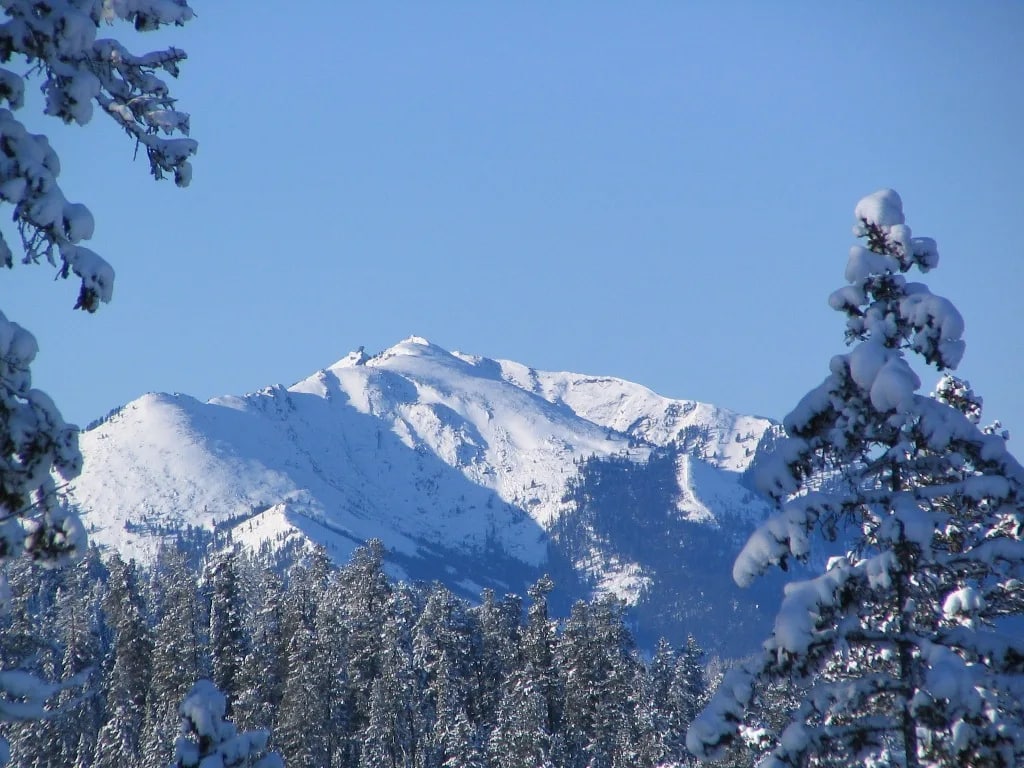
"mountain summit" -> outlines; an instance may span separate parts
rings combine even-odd
[[[93,540],[135,558],[150,559],[163,539],[188,526],[230,528],[236,540],[251,546],[318,543],[340,562],[370,537],[384,541],[391,573],[408,579],[439,579],[469,595],[485,587],[518,592],[545,571],[553,574],[568,599],[592,592],[615,594],[646,616],[650,631],[679,632],[732,589],[728,575],[732,557],[767,506],[741,482],[771,422],[700,403],[661,397],[643,386],[615,378],[536,370],[519,363],[450,352],[415,335],[372,357],[360,349],[288,388],[274,386],[243,396],[218,397],[204,403],[186,395],[148,394],[116,410],[81,435],[86,469],[68,493],[80,508]]]

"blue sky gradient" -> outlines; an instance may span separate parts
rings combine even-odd
[[[136,50],[174,43],[191,55],[174,89],[201,145],[190,189],[152,183],[127,138],[100,114],[84,129],[22,114],[61,153],[65,193],[91,207],[98,224],[92,246],[118,270],[113,303],[93,317],[71,311],[77,286],[52,282],[53,269],[19,265],[3,279],[2,311],[34,332],[41,344],[34,383],[51,394],[69,420],[84,423],[149,390],[186,392],[202,398],[296,381],[363,344],[372,353],[415,333],[445,347],[547,368],[614,375],[640,382],[665,395],[710,401],[739,411],[780,418],[827,373],[829,356],[843,351],[843,320],[825,301],[842,282],[854,206],[859,197],[887,185],[899,190],[914,233],[937,238],[943,261],[925,281],[966,316],[968,348],[960,371],[985,398],[987,419],[999,418],[1017,435],[1024,429],[1020,382],[1024,369],[1024,240],[1020,232],[1024,202],[1024,5],[1009,3],[538,3],[340,3],[311,0],[284,10],[278,3],[193,3],[199,17],[188,27],[130,38]]]

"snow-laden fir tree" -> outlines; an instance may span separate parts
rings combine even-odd
[[[265,753],[269,735],[268,731],[251,731],[239,733],[234,724],[225,719],[226,703],[224,695],[208,680],[197,681],[181,704],[180,713],[182,718],[181,733],[175,744],[175,756],[170,768],[284,768],[284,763],[276,752]]]
[[[94,218],[84,205],[68,201],[58,181],[60,161],[44,135],[31,134],[15,114],[23,105],[27,78],[38,78],[45,98],[44,112],[67,123],[86,124],[97,106],[145,150],[154,177],[171,174],[180,186],[188,185],[191,175],[189,160],[197,144],[188,138],[189,116],[176,110],[162,73],[176,76],[185,52],[172,48],[136,56],[115,40],[96,36],[112,22],[125,21],[142,31],[188,22],[194,14],[185,0],[4,0],[0,39],[0,199],[9,206],[20,243],[22,263],[45,261],[57,268],[59,277],[74,275],[81,280],[76,307],[92,312],[112,297],[114,271],[104,259],[80,243],[93,235]],[[0,312],[0,561],[25,553],[42,563],[57,564],[82,550],[86,534],[76,515],[59,505],[53,472],[69,480],[82,471],[76,427],[66,424],[49,396],[32,387],[30,368],[38,349],[34,336]],[[0,694],[33,701],[50,690],[44,685],[29,693],[26,677],[0,673]],[[0,232],[0,266],[13,267],[15,256],[4,234]],[[35,716],[35,708],[23,707],[3,710],[2,718]],[[7,753],[6,745],[0,741],[0,758]],[[0,604],[7,592],[0,582]]]
[[[253,622],[253,640],[239,672],[240,695],[235,707],[236,720],[242,728],[268,728],[280,704],[287,672],[287,650],[283,636],[284,596],[284,587],[280,577],[274,570],[268,568],[261,573],[256,593],[258,603]]]
[[[238,685],[241,667],[247,653],[248,640],[243,622],[240,586],[234,552],[228,552],[217,558],[210,566],[208,577],[211,587],[209,638],[212,660],[211,677],[214,683],[227,697],[230,715],[231,701],[240,694]]]
[[[287,650],[288,670],[275,729],[276,742],[289,766],[296,768],[316,768],[329,764],[330,753],[329,746],[330,741],[329,724],[322,703],[329,696],[330,672],[323,663],[313,627],[302,624],[292,637]]]
[[[136,56],[112,39],[98,39],[97,32],[114,20],[125,20],[141,31],[188,21],[193,15],[185,0],[136,0],[132,2],[7,0],[3,5],[6,21],[0,25],[0,61],[41,78],[46,113],[69,123],[86,124],[91,118],[95,104],[147,152],[152,173],[158,178],[169,172],[184,187],[192,176],[188,158],[197,150],[194,140],[160,134],[188,134],[188,115],[175,110],[166,82],[156,74],[161,71],[175,76],[186,53],[174,48]],[[32,334],[0,315],[0,553],[7,557],[26,549],[36,559],[51,561],[81,547],[85,534],[75,516],[58,507],[52,469],[69,479],[81,471],[76,428],[64,423],[50,398],[31,387],[30,366],[38,349]],[[0,105],[0,147],[0,200],[11,205],[25,264],[46,259],[62,277],[77,276],[81,281],[76,307],[92,312],[112,297],[114,271],[99,255],[79,244],[93,235],[94,221],[86,206],[68,201],[58,182],[60,161],[45,136],[30,133],[13,113],[24,105],[25,77],[8,68],[0,66]],[[12,249],[0,233],[0,265],[10,267],[15,263]]]
[[[551,749],[551,735],[547,728],[547,704],[544,693],[538,684],[540,677],[530,663],[526,662],[525,667],[514,670],[505,683],[504,692],[498,711],[497,721],[490,734],[488,746],[488,765],[494,768],[552,768]]]
[[[96,768],[135,768],[140,765],[142,731],[147,693],[151,682],[152,660],[152,634],[147,622],[134,562],[125,563],[116,555],[111,564],[111,571],[104,608],[109,626],[113,629],[114,635],[108,658],[104,660],[103,669],[108,670],[104,679],[106,721],[97,736],[93,763]]]
[[[774,680],[810,686],[761,765],[1014,766],[1024,758],[1020,703],[1024,694],[1024,638],[1008,624],[1024,609],[1024,507],[1024,468],[1008,453],[1004,437],[977,426],[978,402],[962,387],[947,385],[936,399],[921,394],[908,354],[940,370],[956,368],[964,350],[962,318],[950,302],[904,276],[914,267],[926,272],[938,264],[934,240],[911,237],[897,193],[885,189],[858,202],[855,233],[866,242],[852,248],[846,271],[847,285],[832,294],[829,305],[847,315],[846,339],[853,349],[832,359],[827,379],[805,396],[785,420],[786,437],[760,473],[757,482],[778,501],[778,511],[755,532],[735,563],[734,579],[745,585],[773,564],[785,567],[788,558],[805,559],[815,535],[852,537],[847,555],[831,559],[822,576],[788,585],[772,634],[758,658],[728,673],[713,700],[688,731],[687,747],[703,759],[719,756],[738,737],[759,688]]]
[[[707,683],[705,677],[704,653],[693,636],[688,635],[686,647],[676,650],[663,637],[655,650],[645,677],[644,694],[645,705],[639,714],[648,720],[642,724],[645,754],[653,764],[680,763],[688,754],[685,749],[686,728],[707,700]]]
[[[520,623],[523,612],[522,601],[517,596],[508,595],[500,601],[496,600],[493,590],[486,589],[482,592],[480,604],[475,610],[480,629],[479,667],[477,704],[479,719],[486,727],[493,727],[497,720],[497,714],[502,696],[502,683],[517,665],[522,643]]]
[[[318,702],[318,717],[322,718],[324,732],[326,736],[325,752],[329,757],[329,766],[346,766],[353,762],[357,753],[350,739],[351,724],[350,699],[351,689],[347,679],[348,659],[348,629],[345,619],[343,593],[338,587],[340,582],[339,575],[336,571],[331,577],[318,602],[314,619],[314,633],[324,681],[325,696]]]
[[[141,740],[141,755],[140,768],[164,768],[171,758],[173,739],[180,722],[178,711],[181,702],[195,683],[209,674],[210,656],[205,629],[205,618],[194,576],[183,554],[173,549],[168,549],[161,553],[158,571],[163,594],[155,620],[151,666],[151,683],[146,696],[146,709]]]
[[[610,768],[619,764],[621,744],[637,742],[637,707],[642,696],[637,655],[623,619],[624,605],[613,596],[604,596],[592,603],[577,602],[573,607],[557,646],[557,663],[562,679],[563,708],[561,722],[564,741],[553,749],[554,762],[567,768]],[[623,731],[630,735],[623,741]]]

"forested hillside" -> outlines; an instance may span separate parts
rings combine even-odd
[[[623,605],[611,597],[574,605],[568,616],[554,616],[547,603],[552,581],[543,577],[525,596],[485,594],[473,605],[439,585],[395,583],[385,575],[379,542],[358,549],[346,567],[334,568],[321,550],[282,571],[279,552],[254,554],[215,541],[201,558],[194,543],[163,549],[152,569],[115,557],[105,561],[93,547],[81,562],[60,571],[41,571],[21,562],[12,574],[13,606],[0,634],[5,666],[19,665],[47,680],[69,683],[53,701],[49,719],[4,725],[15,765],[54,768],[79,765],[162,768],[170,762],[180,719],[177,708],[196,681],[207,676],[228,696],[228,714],[240,729],[270,728],[272,744],[290,768],[412,766],[565,766],[646,766],[685,763],[684,730],[707,696],[703,653],[693,640],[680,649],[662,641],[650,658],[640,654],[623,620]]]

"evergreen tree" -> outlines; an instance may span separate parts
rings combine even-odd
[[[672,752],[671,745],[685,733],[685,729],[679,721],[679,713],[672,705],[672,687],[678,654],[666,638],[661,638],[653,654],[644,679],[643,707],[640,714],[643,749],[646,760],[653,764],[661,763]]]
[[[630,744],[637,740],[637,706],[641,695],[639,669],[630,637],[622,621],[622,604],[613,598],[605,597],[590,605],[580,602],[574,605],[558,646],[558,667],[563,680],[564,706],[562,719],[567,765],[609,768],[626,731]]]
[[[262,572],[255,600],[259,605],[252,623],[252,643],[239,671],[239,699],[235,706],[236,719],[240,726],[247,728],[269,728],[280,704],[287,672],[287,648],[284,643],[284,588],[280,577],[271,569],[266,569]]]
[[[125,564],[116,557],[112,566],[105,611],[114,631],[109,675],[106,681],[105,709],[106,720],[97,738],[94,757],[95,768],[133,768],[139,765],[141,734],[146,695],[149,688],[152,656],[152,640],[141,605],[136,571],[133,563]]]
[[[692,721],[705,705],[708,697],[708,688],[705,673],[705,654],[693,635],[688,635],[686,645],[678,655],[673,672],[673,677],[670,689],[670,705],[678,714],[678,721],[686,726]],[[682,746],[681,741],[672,747],[677,748]],[[684,731],[678,734],[683,736]]]
[[[520,662],[522,641],[521,628],[522,602],[517,596],[509,595],[501,601],[497,601],[492,590],[486,589],[482,594],[481,604],[476,610],[480,634],[479,661],[477,665],[476,700],[479,721],[486,727],[493,727],[497,720],[497,714],[502,693],[502,684]]]
[[[100,569],[97,550],[91,548],[84,559],[73,568],[66,571],[65,585],[59,590],[56,605],[57,626],[61,637],[62,654],[60,678],[64,687],[56,699],[56,721],[59,725],[59,756],[56,765],[68,766],[93,755],[95,740],[101,724],[102,704],[99,694],[100,685],[99,672],[103,657],[102,632],[101,583],[96,576]]]
[[[233,723],[225,719],[227,706],[224,695],[208,680],[200,680],[193,686],[181,705],[180,712],[182,720],[181,733],[175,744],[174,759],[170,768],[285,768],[278,753],[265,753],[269,735],[268,731],[254,731],[239,733]]]
[[[19,717],[20,701],[8,701],[3,703],[3,709],[11,711],[10,720],[20,721],[10,732],[10,745],[12,762],[26,768],[57,768],[60,764],[61,755],[60,728],[56,718],[60,713],[53,706],[59,687],[55,685],[46,689],[48,694],[45,700],[26,700],[31,716],[27,718]],[[44,647],[37,656],[33,671],[43,679],[55,679],[57,667],[55,649]],[[7,691],[12,693],[17,691],[17,685],[8,684]],[[34,688],[32,677],[27,679]],[[20,670],[19,675],[27,674]]]
[[[398,743],[394,702],[387,699],[389,693],[385,679],[379,678],[372,683],[367,724],[362,734],[360,755],[358,768],[396,768],[407,763],[402,760],[402,750]]]
[[[324,768],[330,761],[328,722],[323,704],[328,692],[328,673],[321,660],[313,628],[302,624],[292,637],[288,649],[288,672],[275,730],[275,742],[288,766],[292,768]]]
[[[148,691],[142,741],[142,768],[164,768],[170,760],[174,734],[179,726],[178,707],[193,685],[207,674],[209,665],[208,652],[204,628],[204,614],[194,577],[182,552],[168,549],[163,555],[159,566],[163,579],[161,612],[158,616],[154,636],[151,683]]]
[[[330,757],[330,766],[349,766],[358,758],[358,751],[350,745],[351,721],[349,706],[350,688],[348,677],[348,632],[342,592],[338,587],[338,575],[336,573],[321,596],[314,621],[315,640],[318,650],[319,662],[324,678],[324,696],[319,705],[322,711],[326,736],[325,750]]]
[[[507,681],[504,694],[499,708],[497,721],[488,741],[488,765],[494,768],[549,768],[553,765],[552,756],[551,734],[547,726],[548,717],[546,696],[538,682],[541,678],[528,662],[525,667],[515,670]]]
[[[355,550],[350,561],[339,573],[337,587],[341,600],[341,608],[348,631],[347,636],[348,655],[346,668],[351,699],[349,705],[353,728],[360,728],[365,724],[369,708],[369,698],[374,680],[381,674],[382,634],[392,590],[383,568],[383,543],[375,539]]]
[[[377,753],[383,748],[390,762],[384,763],[395,768],[419,768],[424,758],[422,750],[426,729],[423,719],[421,672],[414,664],[414,637],[417,615],[422,606],[413,590],[406,585],[400,585],[392,591],[385,610],[380,651],[380,673],[371,685],[372,698],[365,736],[377,745],[374,749]],[[365,749],[360,766],[366,763],[367,753]]]
[[[186,2],[113,3],[96,0],[39,3],[32,0],[10,0],[3,3],[4,23],[0,25],[0,105],[0,133],[4,143],[0,166],[0,200],[9,205],[20,240],[19,263],[37,263],[43,259],[57,270],[57,277],[81,279],[75,308],[93,312],[112,298],[114,270],[102,257],[80,244],[93,235],[94,221],[86,206],[68,201],[59,183],[60,161],[45,135],[32,134],[14,114],[25,105],[26,80],[37,79],[45,98],[43,112],[66,123],[86,124],[97,106],[145,151],[155,178],[171,173],[181,187],[191,179],[190,158],[197,144],[188,138],[189,116],[176,110],[168,86],[158,71],[176,76],[185,52],[172,48],[137,56],[115,40],[96,38],[100,28],[114,22],[129,22],[138,31],[150,31],[166,24],[184,24],[194,16]],[[58,565],[84,552],[86,533],[76,513],[59,502],[57,479],[71,480],[82,471],[77,426],[66,424],[46,393],[32,388],[31,365],[39,348],[33,335],[0,312],[0,562],[23,555],[43,564]],[[33,703],[52,690],[41,681],[32,693],[25,675],[3,673],[0,696]],[[4,235],[0,233],[0,267],[12,267],[17,259]],[[27,717],[30,706],[7,708],[0,716]],[[0,573],[0,605],[7,597],[4,576]],[[6,762],[7,745],[0,739],[0,762]]]
[[[430,752],[423,756],[424,764],[430,766],[440,765],[445,735],[455,728],[455,719],[460,711],[464,712],[470,700],[470,684],[473,677],[473,662],[479,656],[473,642],[475,633],[467,605],[439,583],[433,587],[415,626],[413,641],[414,664],[420,675],[423,693],[420,703],[420,714],[424,730],[431,732],[429,743],[422,746]]]
[[[243,619],[245,608],[239,582],[234,552],[228,552],[216,558],[209,568],[208,580],[211,586],[209,640],[212,663],[212,679],[216,687],[225,694],[228,705],[228,714],[231,715],[231,702],[239,695],[238,680],[242,664],[247,654],[248,646]]]
[[[527,590],[531,601],[522,638],[522,655],[525,666],[534,676],[533,682],[544,701],[545,729],[547,733],[554,734],[561,730],[561,723],[563,696],[560,688],[559,675],[555,668],[555,648],[557,640],[554,621],[550,618],[547,598],[554,587],[553,581],[546,574]]]
[[[486,768],[486,760],[477,735],[464,709],[459,709],[450,724],[446,726],[440,737],[440,768]]]
[[[840,531],[857,531],[847,555],[830,560],[823,576],[789,585],[772,635],[758,658],[727,675],[711,704],[688,731],[688,748],[705,759],[721,753],[735,738],[758,685],[790,679],[809,688],[762,765],[859,764],[1013,766],[1022,759],[1021,701],[1024,642],[1006,623],[1024,608],[1024,544],[1021,540],[1024,469],[1007,451],[1004,438],[976,426],[975,406],[919,395],[920,382],[904,356],[911,352],[939,370],[956,367],[963,352],[963,321],[953,305],[903,276],[915,266],[925,272],[938,264],[934,240],[911,237],[897,193],[885,189],[859,202],[855,232],[867,242],[852,249],[845,275],[849,284],[832,294],[830,305],[847,315],[847,340],[853,351],[833,358],[827,379],[803,399],[785,421],[787,436],[759,476],[761,487],[779,501],[779,512],[754,533],[735,564],[734,577],[745,584],[772,564],[784,565],[789,557],[806,558],[814,533],[834,537]]]

